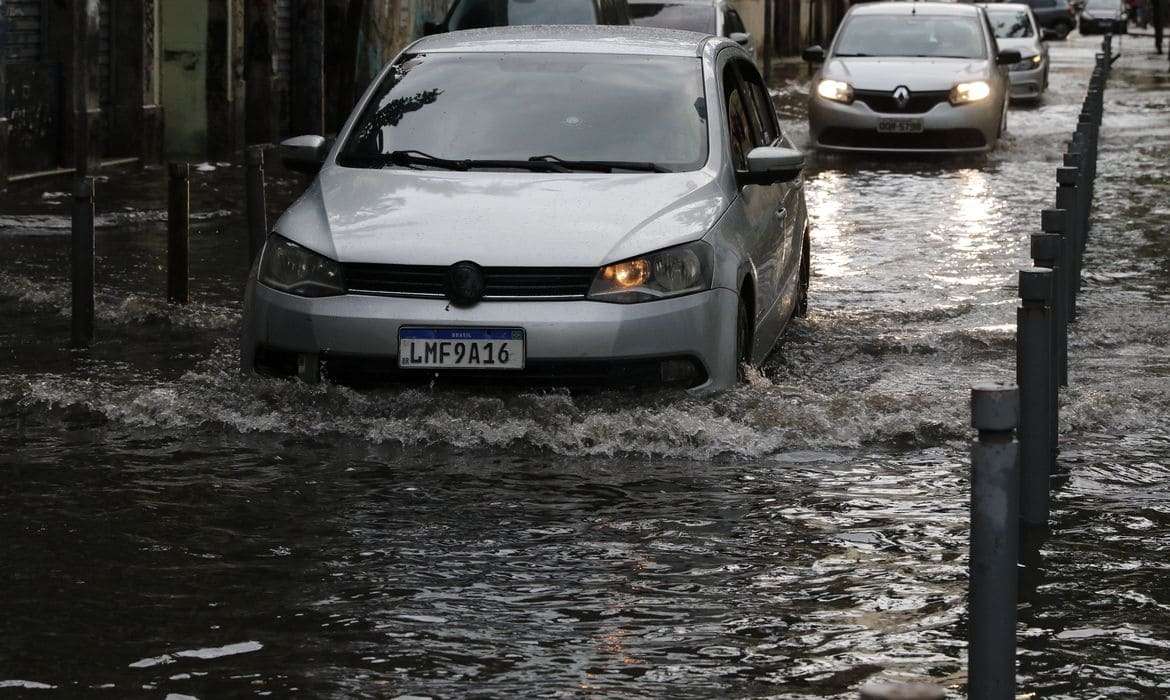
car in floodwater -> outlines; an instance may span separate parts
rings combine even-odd
[[[454,31],[502,26],[591,24],[610,25],[626,25],[630,23],[626,0],[455,0],[440,23],[424,22],[423,31],[426,35]]]
[[[1006,128],[1009,84],[1006,67],[1021,61],[1020,51],[999,48],[984,11],[975,5],[928,2],[880,2],[852,6],[846,14],[828,50],[816,45],[802,52],[806,61],[823,64],[812,79],[808,113],[811,144],[817,149],[837,151],[906,152],[984,152],[992,150]]]
[[[1126,15],[1126,10],[1121,0],[1087,0],[1080,14],[1078,29],[1082,35],[1111,33],[1122,34],[1128,33],[1128,25]]]
[[[318,173],[308,189],[277,221],[248,279],[241,343],[242,369],[316,377],[322,363],[330,376],[377,374],[399,379],[464,378],[667,384],[704,392],[732,386],[742,365],[767,357],[790,319],[807,308],[809,237],[802,172],[804,157],[781,132],[775,110],[750,54],[732,40],[689,32],[630,27],[582,26],[477,30],[434,35],[408,46],[368,89],[332,145],[318,135],[293,138],[281,145],[287,166]]]
[[[993,28],[998,46],[1002,49],[1014,49],[1020,51],[1021,61],[1009,66],[1009,75],[1011,86],[1010,98],[1017,100],[1038,100],[1047,89],[1049,72],[1049,52],[1046,39],[1055,37],[1054,31],[1040,28],[1029,6],[1021,3],[991,3],[981,5],[987,14]]]
[[[738,43],[754,55],[755,49],[755,40],[747,30],[739,13],[733,5],[725,0],[628,0],[630,23],[634,25],[695,31],[729,38]]]

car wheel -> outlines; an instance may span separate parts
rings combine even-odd
[[[806,317],[808,309],[809,289],[811,275],[810,252],[810,238],[807,230],[804,236],[802,257],[801,262],[798,297],[794,308],[793,317]]]
[[[1055,25],[1054,29],[1057,35],[1057,39],[1062,40],[1066,39],[1068,35],[1073,30],[1073,25],[1068,22],[1060,22]]]
[[[749,358],[751,342],[751,326],[749,317],[748,308],[741,295],[738,304],[736,334],[736,374],[739,381],[745,381],[744,368],[749,362]]]

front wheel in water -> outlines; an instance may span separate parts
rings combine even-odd
[[[751,329],[748,309],[741,295],[738,303],[736,331],[736,350],[735,354],[736,368],[736,376],[739,381],[745,381],[745,368],[750,360]]]
[[[804,235],[802,255],[800,267],[800,274],[797,300],[793,312],[793,317],[806,317],[808,310],[809,288],[811,276],[810,243],[810,237],[807,230]]]

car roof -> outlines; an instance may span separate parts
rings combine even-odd
[[[981,9],[972,4],[941,2],[899,2],[887,2],[867,3],[855,5],[850,9],[850,14],[861,15],[905,15],[920,14],[943,15],[978,15]]]
[[[977,3],[978,6],[983,8],[988,11],[1007,10],[1024,11],[1030,9],[1030,6],[1024,3],[996,3]]]
[[[412,53],[420,52],[573,53],[622,54],[696,57],[701,55],[705,43],[713,37],[707,34],[679,30],[632,26],[608,25],[533,25],[484,28],[442,33],[422,38],[409,48]]]
[[[659,4],[676,5],[715,6],[726,5],[728,0],[627,0],[627,4],[631,5],[640,4]]]

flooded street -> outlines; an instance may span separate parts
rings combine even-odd
[[[865,679],[929,679],[960,697],[966,671],[968,387],[977,380],[1014,378],[1015,271],[1028,265],[1028,238],[1055,197],[1055,167],[1072,131],[1100,39],[1075,37],[1052,44],[1052,86],[1040,106],[1012,108],[1007,139],[986,159],[921,161],[814,157],[807,179],[813,251],[810,315],[791,326],[778,352],[744,385],[705,401],[679,395],[525,389],[352,388],[239,376],[235,369],[245,252],[240,167],[209,164],[193,174],[192,305],[179,309],[164,304],[165,216],[160,167],[99,183],[97,341],[90,351],[69,351],[68,195],[15,185],[0,197],[0,679],[0,694],[190,696],[454,697],[472,695],[853,697]],[[1081,317],[1070,338],[1070,386],[1062,412],[1062,459],[1071,476],[1055,494],[1052,531],[1041,546],[1042,575],[1021,581],[1020,689],[1045,698],[1163,698],[1170,693],[1170,74],[1148,38],[1125,38],[1109,84]],[[787,131],[804,146],[806,79],[775,85]],[[269,184],[274,216],[303,183],[283,175]]]

